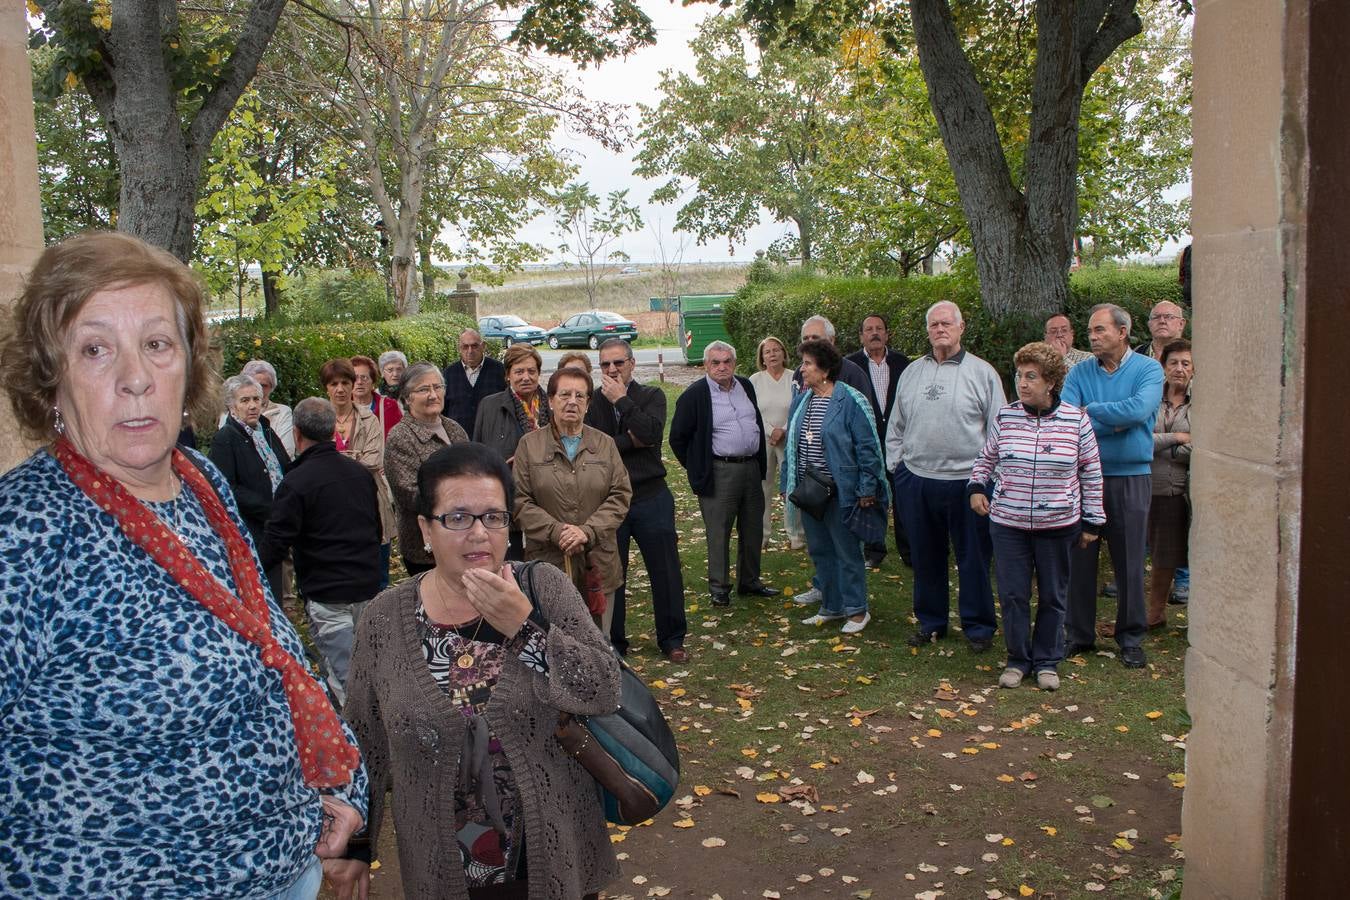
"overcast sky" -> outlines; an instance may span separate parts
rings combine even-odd
[[[644,0],[640,5],[657,27],[657,43],[625,58],[573,73],[588,99],[625,105],[629,110],[629,123],[635,130],[638,122],[637,102],[653,105],[658,101],[659,74],[664,70],[692,71],[694,66],[688,43],[696,34],[700,22],[717,11],[715,3],[694,3],[687,7],[664,0]],[[572,152],[580,169],[574,180],[589,183],[595,194],[602,196],[615,189],[629,189],[628,200],[640,206],[647,229],[624,238],[621,247],[636,263],[658,260],[657,242],[650,230],[660,222],[666,235],[667,254],[672,253],[679,237],[671,237],[678,205],[664,206],[648,202],[651,194],[662,182],[639,178],[633,174],[635,146],[620,155],[607,150],[595,141],[559,130],[556,143]],[[686,236],[685,262],[754,259],[754,253],[793,228],[790,224],[777,224],[765,213],[758,228],[751,231],[748,241],[730,252],[725,240],[702,246],[695,245],[691,236]],[[541,216],[519,233],[522,238],[551,248],[550,258],[556,260],[560,240],[554,232],[552,216]]]
[[[693,2],[688,7],[666,0],[642,0],[640,5],[652,19],[658,32],[657,43],[624,59],[611,61],[586,71],[574,70],[572,76],[589,99],[627,106],[635,135],[639,118],[636,103],[657,104],[659,76],[663,70],[694,71],[694,62],[688,45],[704,19],[718,12],[716,3]],[[681,237],[673,235],[677,205],[663,206],[651,203],[649,197],[662,182],[640,178],[633,174],[636,147],[631,146],[621,153],[614,153],[594,141],[560,128],[554,137],[558,145],[571,152],[580,169],[574,180],[589,183],[594,193],[602,197],[612,190],[628,188],[628,200],[640,206],[646,226],[642,232],[626,236],[618,246],[636,263],[655,262],[660,256],[652,229],[660,225],[668,253],[672,254]],[[749,232],[746,242],[730,248],[724,239],[700,246],[686,234],[685,263],[754,259],[755,251],[766,247],[782,235],[796,233],[791,223],[775,223],[767,211],[761,211],[760,224]],[[557,262],[562,258],[557,249],[562,240],[555,234],[552,215],[542,215],[518,232],[521,238],[550,248],[547,261]],[[1159,257],[1171,258],[1188,239],[1167,243]],[[1189,182],[1168,192],[1172,198],[1189,195]]]

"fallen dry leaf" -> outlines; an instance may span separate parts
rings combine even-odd
[[[759,802],[765,804],[773,804],[781,802],[781,798],[779,794],[775,792],[764,792],[755,794],[755,799]]]
[[[857,783],[862,784],[870,784],[875,782],[875,777],[866,771],[861,770],[855,775]]]
[[[1005,773],[999,775],[996,780],[1007,783],[1011,783],[1016,781],[1016,779],[1010,775]]]
[[[1151,711],[1145,714],[1147,719],[1154,720],[1158,719],[1162,717],[1163,713],[1159,711]]]
[[[684,829],[690,828],[695,826],[695,821],[690,818],[682,819],[672,823],[672,827]]]
[[[712,793],[712,789],[704,785],[695,785],[693,789],[696,795],[701,797],[708,796]]]
[[[1035,889],[1025,884],[1020,884],[1018,891],[1020,896],[1024,897],[1028,897],[1032,896],[1036,893]]]
[[[726,841],[719,837],[708,837],[701,841],[702,846],[706,848],[712,848],[721,847],[726,845]]]

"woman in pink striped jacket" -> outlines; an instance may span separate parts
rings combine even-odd
[[[1105,520],[1102,498],[1103,480],[1097,445],[1087,414],[1079,408],[1062,402],[1059,396],[1068,368],[1061,353],[1046,343],[1036,342],[1023,346],[1014,356],[1018,400],[1001,409],[973,468],[968,490],[972,510],[989,518],[1008,660],[998,685],[1012,689],[1033,672],[1041,690],[1059,689],[1058,665],[1063,657],[1063,629],[1069,581],[1070,550],[1075,540],[1081,547],[1096,539]],[[1039,601],[1033,628],[1029,611],[1033,571],[1039,587]]]

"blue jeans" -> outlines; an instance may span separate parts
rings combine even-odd
[[[968,640],[986,640],[992,637],[997,623],[989,574],[991,549],[987,519],[971,511],[966,494],[966,481],[932,479],[914,475],[902,463],[893,476],[893,492],[910,546],[914,575],[914,608],[920,632],[947,634],[950,603],[948,577],[948,542],[954,547],[959,577],[958,604],[963,631]]]
[[[266,900],[315,900],[321,887],[323,874],[321,860],[316,856],[311,856],[309,863],[296,880],[287,888],[271,896]]]
[[[1189,588],[1190,580],[1190,573],[1188,567],[1180,567],[1175,570],[1174,579],[1174,586],[1179,589],[1184,588]]]
[[[821,614],[834,616],[843,615],[848,616],[861,615],[868,610],[866,572],[861,542],[844,523],[836,496],[830,500],[823,519],[819,520],[803,512],[801,518],[806,535],[808,553],[816,568],[816,577],[813,582],[823,594]]]
[[[1063,658],[1063,633],[1069,585],[1070,553],[1080,533],[1078,525],[1041,532],[1017,529],[990,522],[990,526],[1008,666],[1026,674],[1047,670],[1054,671]],[[1037,580],[1039,599],[1033,628],[1030,607],[1033,571]]]

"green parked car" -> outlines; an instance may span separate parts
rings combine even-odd
[[[581,346],[597,349],[604,341],[614,337],[619,337],[631,343],[639,337],[635,323],[613,312],[590,310],[572,316],[547,332],[547,341],[550,348],[557,349],[562,347]]]

